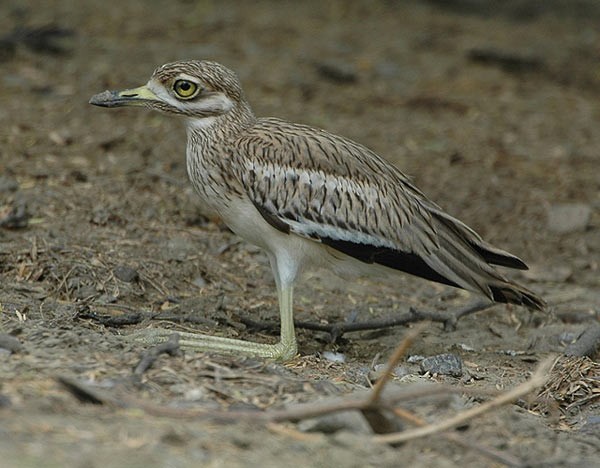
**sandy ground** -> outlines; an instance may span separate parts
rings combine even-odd
[[[106,392],[163,407],[220,410],[273,408],[367,389],[373,366],[384,362],[407,331],[402,327],[348,334],[333,345],[325,332],[299,330],[300,357],[285,365],[190,352],[161,356],[151,370],[132,380],[132,370],[146,348],[122,338],[133,330],[161,326],[269,341],[274,334],[247,328],[242,319],[276,321],[275,287],[264,254],[235,237],[218,221],[206,218],[188,183],[184,161],[185,133],[177,119],[134,109],[104,110],[86,104],[96,92],[142,85],[157,65],[179,59],[202,58],[220,61],[237,71],[256,112],[326,128],[367,145],[411,175],[423,192],[492,242],[524,258],[532,269],[512,276],[544,296],[551,306],[546,314],[502,305],[461,319],[453,332],[431,323],[409,351],[410,356],[452,353],[463,358],[463,377],[418,375],[419,364],[403,361],[402,368],[416,379],[484,390],[505,390],[525,380],[543,357],[561,352],[585,330],[597,324],[600,311],[600,30],[600,8],[595,1],[561,2],[508,1],[489,9],[478,2],[304,2],[116,1],[92,2],[9,0],[0,6],[0,68],[0,332],[17,337],[23,348],[0,353],[0,465],[8,467],[185,466],[495,466],[490,458],[439,437],[421,439],[393,448],[349,428],[330,434],[301,432],[295,424],[227,423],[199,418],[158,417],[137,409],[81,403],[56,380],[69,377]],[[588,375],[586,386],[573,373],[568,401],[558,399],[546,410],[522,400],[470,422],[460,433],[466,440],[505,452],[532,466],[592,466],[600,457],[599,375]],[[348,283],[317,272],[296,293],[296,318],[318,323],[391,317],[413,306],[425,310],[453,310],[473,300],[468,294],[408,277]],[[438,404],[411,402],[408,407],[433,422],[482,400],[460,395]],[[345,363],[327,361],[324,351],[344,354]]]

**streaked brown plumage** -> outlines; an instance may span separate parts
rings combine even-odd
[[[146,86],[121,92],[106,92],[93,97],[91,103],[104,106],[139,105],[186,116],[188,133],[187,166],[191,181],[205,204],[218,213],[234,232],[265,249],[270,260],[278,288],[282,318],[282,342],[275,346],[234,341],[229,348],[223,339],[201,336],[188,336],[189,344],[202,349],[222,349],[287,359],[296,352],[291,307],[292,286],[303,269],[316,266],[329,268],[339,274],[367,274],[397,270],[413,274],[430,280],[480,293],[494,301],[519,304],[541,310],[545,304],[537,295],[503,276],[492,265],[523,269],[527,266],[518,258],[485,242],[476,233],[432,202],[396,168],[362,145],[322,130],[273,118],[255,118],[235,74],[221,65],[203,60],[168,64],[157,69]]]

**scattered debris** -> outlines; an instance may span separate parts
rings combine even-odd
[[[572,410],[580,410],[582,406],[589,404],[596,400],[600,399],[600,363],[584,356],[561,356],[556,359],[551,370],[549,378],[539,393],[531,409],[543,413],[549,413],[557,404],[563,415],[568,416]]]

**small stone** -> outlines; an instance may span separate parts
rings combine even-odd
[[[119,298],[113,295],[114,294],[104,293],[97,297],[94,302],[105,305],[115,303],[118,299]]]
[[[548,211],[548,229],[553,232],[560,234],[572,233],[573,232],[584,231],[587,227],[591,218],[592,210],[589,205],[581,203],[568,203],[566,204],[559,204],[551,206]]]
[[[14,192],[18,190],[19,186],[18,182],[15,180],[9,177],[5,176],[0,176],[0,193],[7,192]]]
[[[139,279],[139,275],[138,271],[126,265],[118,265],[113,271],[116,278],[122,281],[127,283],[132,282]]]
[[[462,361],[460,357],[456,355],[447,353],[429,357],[422,360],[420,364],[421,373],[426,373],[442,375],[449,375],[454,377],[458,377],[462,376]]]
[[[346,358],[344,354],[334,352],[326,351],[322,353],[323,357],[329,361],[337,363],[342,363],[346,362]]]
[[[161,442],[165,443],[169,445],[178,446],[185,446],[189,439],[187,435],[179,431],[174,429],[170,429],[161,436]]]
[[[412,355],[407,358],[407,362],[412,364],[421,362],[422,361],[426,358],[425,357],[421,355]]]
[[[55,131],[51,131],[48,136],[50,140],[55,144],[59,146],[66,146],[70,145],[73,141],[73,139],[68,133],[64,132]]]
[[[564,331],[566,332],[563,332],[557,337],[558,341],[562,346],[566,346],[575,343],[581,335],[581,332],[577,333],[568,331]]]
[[[298,430],[305,432],[318,432],[326,434],[333,434],[341,431],[345,431],[362,434],[371,434],[372,432],[368,424],[359,412],[351,411],[343,412],[329,414],[319,417],[304,420],[298,423]]]
[[[185,237],[174,237],[169,239],[161,253],[164,259],[170,261],[185,261],[190,256],[197,253],[197,247],[194,242]]]
[[[75,299],[85,300],[96,296],[97,295],[97,291],[95,286],[93,285],[83,285],[83,286],[75,290],[74,295]]]
[[[588,416],[583,426],[581,427],[580,432],[592,435],[596,435],[600,433],[600,416],[592,415]]]
[[[111,218],[111,213],[106,208],[102,207],[97,207],[93,210],[90,221],[94,224],[102,226],[108,224]]]
[[[369,372],[368,376],[370,381],[374,382],[381,378],[387,367],[387,364],[378,364]],[[391,372],[393,377],[397,378],[401,378],[411,373],[409,371],[405,366],[396,366]]]
[[[0,336],[0,348],[8,351],[11,353],[15,353],[21,351],[23,348],[23,346],[19,340],[15,337],[11,335],[2,333]]]
[[[192,284],[197,287],[200,288],[204,288],[207,284],[207,282],[201,275],[197,276],[192,280]]]
[[[358,82],[358,77],[356,71],[352,65],[346,62],[330,61],[323,61],[315,64],[316,69],[321,77],[329,81],[342,84],[348,84]]]
[[[426,378],[420,375],[416,374],[407,374],[399,379],[397,382],[401,385],[425,384],[427,384],[431,382]]]
[[[30,216],[27,210],[27,205],[23,202],[19,201],[13,206],[0,207],[0,227],[11,229],[18,229],[27,228]]]

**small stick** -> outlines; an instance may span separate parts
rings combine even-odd
[[[375,441],[383,443],[397,443],[415,439],[444,431],[456,427],[477,416],[515,400],[523,396],[544,384],[548,377],[548,373],[556,357],[552,356],[541,362],[538,367],[530,379],[491,400],[476,407],[467,410],[440,422],[421,427],[411,430],[398,433],[374,436]]]
[[[99,405],[108,404],[112,404],[116,406],[123,406],[117,403],[117,400],[108,395],[106,392],[83,383],[73,378],[65,376],[59,376],[55,379],[76,398],[81,402]]]
[[[480,301],[461,307],[453,312],[449,311],[433,312],[416,309],[411,307],[409,310],[398,314],[394,317],[362,322],[337,322],[329,324],[324,324],[300,321],[294,321],[296,328],[325,332],[329,333],[331,337],[331,341],[335,343],[343,334],[353,332],[382,329],[405,325],[411,323],[428,320],[427,321],[443,323],[444,329],[448,331],[455,329],[459,319],[467,315],[482,311],[497,304],[487,301]],[[279,331],[279,324],[270,322],[257,321],[244,317],[240,317],[240,322],[247,326],[266,330]]]
[[[361,413],[370,426],[374,433],[379,434],[393,433],[402,429],[397,420],[393,419],[390,414],[385,412],[377,406],[380,402],[382,393],[385,386],[392,377],[392,372],[412,344],[415,339],[425,327],[426,323],[421,323],[407,333],[397,347],[387,363],[385,370],[376,383],[371,392],[370,396],[366,402],[367,408],[362,409]]]
[[[392,377],[394,369],[405,354],[416,338],[423,331],[427,324],[426,322],[418,325],[407,333],[392,355],[389,359],[384,372],[374,386],[369,401],[370,404],[374,405],[378,403],[380,399],[382,391],[387,383]]]
[[[439,435],[447,440],[460,445],[466,448],[474,450],[491,459],[511,467],[521,467],[525,465],[521,460],[509,453],[503,452],[479,443],[469,440],[457,433],[448,433],[444,432],[439,434]],[[409,411],[399,407],[392,410],[395,415],[413,424],[421,427],[426,425],[427,423],[424,419]]]

